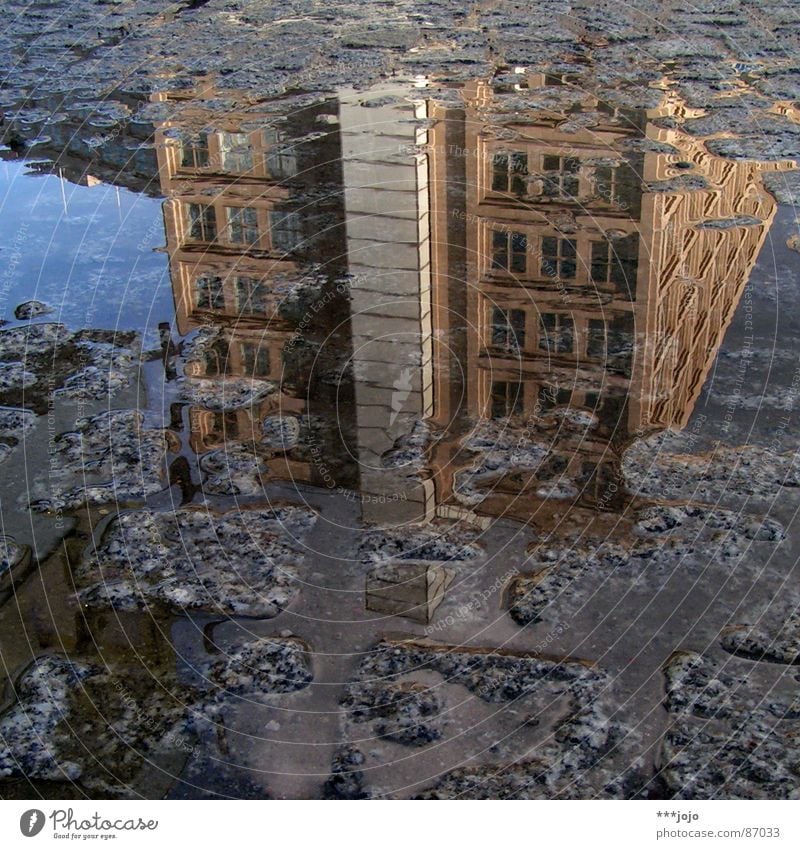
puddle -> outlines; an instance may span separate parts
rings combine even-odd
[[[770,752],[800,739],[787,676],[797,662],[793,519],[800,494],[793,409],[798,389],[795,273],[791,107],[775,111],[771,153],[747,133],[729,134],[739,109],[771,108],[776,97],[753,68],[730,66],[741,106],[717,108],[717,88],[682,76],[694,64],[677,43],[663,42],[641,87],[589,86],[591,37],[572,36],[553,67],[436,74],[435,44],[402,60],[421,73],[345,88],[335,67],[314,86],[286,61],[301,89],[266,85],[260,71],[192,74],[146,91],[126,84],[102,102],[86,93],[22,104],[10,87],[0,179],[4,263],[0,339],[0,446],[3,549],[0,564],[0,650],[7,706],[0,717],[0,796],[62,796],[71,792],[116,796],[632,798],[789,797],[798,793],[792,750],[770,772],[768,754],[740,775],[736,759],[751,743]],[[137,46],[124,29],[153,26],[145,2],[117,25],[107,20],[82,55],[97,57],[98,81]],[[212,2],[184,4],[158,26],[202,28]],[[728,713],[694,698],[704,681],[730,665],[735,676],[718,680]],[[378,29],[347,39],[346,50],[385,43]],[[387,46],[412,44],[425,21],[392,33]],[[786,627],[762,623],[780,596]],[[756,695],[767,677],[779,695],[765,707]],[[597,44],[612,69],[621,61],[614,44]],[[691,729],[712,710],[715,727],[699,736]],[[726,752],[715,774],[707,762],[721,745]]]
[[[17,305],[36,299],[48,307],[51,313],[35,317],[36,321],[57,321],[76,331],[86,328],[132,331],[155,336],[159,322],[170,321],[173,311],[166,256],[157,250],[164,245],[160,200],[103,182],[90,174],[69,175],[82,183],[72,182],[63,169],[44,162],[37,169],[27,160],[0,163],[0,193],[3,198],[3,213],[0,226],[4,248],[4,264],[0,286],[0,318],[14,324]]]

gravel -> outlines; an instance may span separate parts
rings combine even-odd
[[[721,640],[722,647],[733,654],[752,659],[775,663],[796,665],[800,664],[800,612],[796,605],[789,608],[773,607],[767,612],[763,619],[754,624],[738,624],[730,626],[724,631]]]
[[[800,788],[797,781],[797,767],[800,762],[800,707],[794,682],[779,679],[766,686],[759,676],[763,665],[732,660],[723,666],[712,658],[693,652],[678,652],[665,665],[666,703],[671,722],[663,741],[661,773],[670,792],[678,799],[777,799],[800,798]]]
[[[358,556],[365,562],[381,563],[396,559],[403,560],[407,559],[436,562],[465,561],[474,559],[480,556],[482,551],[477,541],[477,532],[447,524],[435,524],[429,525],[406,525],[401,530],[389,529],[377,529],[365,530],[358,548]]]
[[[161,671],[157,688],[144,668],[116,668],[75,661],[56,655],[40,656],[22,673],[14,692],[15,699],[0,717],[0,778],[24,777],[30,780],[74,781],[90,792],[126,796],[130,795],[143,767],[170,751],[184,758],[191,756],[201,723],[220,720],[221,712],[240,698],[267,699],[304,689],[311,681],[306,647],[297,640],[255,638],[201,662],[196,671],[202,676],[197,687],[178,683],[172,673]],[[138,791],[146,794],[149,788],[143,785]]]
[[[302,561],[303,539],[315,522],[315,514],[303,507],[275,507],[217,514],[201,509],[186,509],[169,512],[138,510],[122,514],[109,525],[96,554],[90,554],[78,567],[75,575],[81,601],[92,606],[135,610],[159,604],[175,611],[204,610],[220,615],[272,617],[286,607],[297,592],[295,580],[296,570]]]
[[[31,509],[40,512],[56,512],[74,509],[85,503],[90,505],[119,504],[140,501],[164,488],[165,482],[164,459],[171,443],[165,430],[144,428],[144,415],[136,410],[114,410],[76,421],[76,430],[60,434],[55,440],[49,467],[35,478],[31,486]]]

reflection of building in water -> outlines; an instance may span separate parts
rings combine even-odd
[[[506,109],[503,94],[484,82],[464,87],[460,100],[397,96],[396,92],[351,93],[286,115],[271,105],[234,103],[225,116],[205,108],[196,93],[176,121],[164,123],[158,136],[167,236],[181,334],[206,323],[223,330],[187,370],[188,379],[245,375],[282,384],[281,410],[306,415],[309,401],[325,403],[325,380],[312,387],[310,362],[287,344],[303,320],[302,310],[285,308],[287,291],[315,263],[330,278],[349,273],[351,302],[339,354],[352,357],[354,388],[348,402],[334,395],[336,427],[348,431],[349,474],[339,465],[336,483],[361,489],[364,518],[382,522],[420,520],[475,511],[497,514],[513,501],[515,515],[529,515],[545,503],[577,502],[611,509],[621,504],[621,454],[632,435],[654,429],[685,426],[774,215],[774,202],[759,186],[757,164],[718,159],[675,130],[658,128],[652,120],[682,113],[683,105],[667,96],[660,111],[615,108],[582,94],[580,106],[566,112]],[[193,442],[198,452],[222,444],[223,439],[256,440],[262,419],[274,412],[277,399],[270,396],[253,408],[226,412],[193,409]],[[502,423],[503,439],[472,433],[475,422]],[[333,306],[323,312],[333,327],[340,318]],[[295,477],[314,481],[313,463]],[[326,437],[319,448],[329,458],[333,449]],[[564,78],[540,83],[569,86]],[[437,436],[429,446],[428,424]]]
[[[191,445],[197,454],[236,441],[257,445],[262,439],[262,424],[268,415],[307,416],[308,365],[313,357],[313,323],[302,312],[302,291],[308,282],[309,261],[325,255],[329,259],[314,280],[339,274],[343,261],[341,247],[341,175],[337,101],[330,100],[293,111],[277,102],[251,105],[235,93],[219,92],[211,84],[207,89],[155,95],[175,107],[176,117],[159,125],[156,136],[162,190],[166,196],[164,219],[179,334],[184,335],[202,326],[217,331],[185,368],[186,380],[219,382],[218,396],[223,398],[226,385],[238,378],[272,382],[280,388],[262,400],[221,411],[195,406],[190,409]],[[308,461],[289,463],[288,474],[303,481],[315,480],[314,465]],[[220,112],[220,97],[230,108]]]
[[[475,487],[491,493],[482,507],[496,513],[511,496],[527,496],[514,507],[519,512],[558,494],[608,508],[621,503],[620,457],[627,439],[646,429],[685,426],[776,211],[772,198],[760,188],[756,163],[721,161],[676,131],[658,129],[639,113],[586,103],[592,121],[581,122],[581,114],[496,115],[499,104],[486,84],[477,84],[466,91],[463,151],[435,144],[431,153],[446,160],[433,165],[445,176],[452,163],[466,170],[467,190],[464,208],[440,208],[433,217],[437,245],[450,238],[453,215],[463,222],[467,255],[466,407],[472,419],[496,419],[507,423],[507,439],[547,446],[538,461],[522,469],[507,456],[505,466],[496,447],[491,464],[483,462],[484,455],[459,457],[447,439],[433,452],[438,502],[451,498],[475,504]],[[450,400],[441,396],[436,418],[444,424],[454,413]],[[674,146],[675,154],[649,152],[641,138]],[[449,269],[434,265],[434,290],[443,283]]]
[[[163,211],[178,313],[178,330],[184,334],[190,326],[224,319],[257,326],[273,315],[285,292],[280,287],[281,279],[298,274],[301,262],[311,256],[317,257],[328,241],[336,237],[339,195],[324,197],[324,187],[340,185],[338,132],[328,126],[338,119],[335,100],[285,114],[247,109],[243,104],[222,114],[193,93],[177,119],[162,123],[156,134],[161,185],[168,198]],[[183,98],[163,93],[157,98]]]
[[[408,100],[371,91],[369,99],[356,95],[341,97],[341,123],[348,262],[351,276],[351,319],[355,381],[355,422],[363,516],[369,521],[398,521],[429,518],[434,505],[432,483],[386,467],[384,456],[417,422],[433,413],[432,324],[430,266],[430,225],[427,154],[413,152],[416,145],[425,143],[426,99]]]

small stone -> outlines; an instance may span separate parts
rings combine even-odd
[[[16,319],[21,320],[26,320],[52,313],[53,309],[43,302],[35,300],[20,303],[16,308],[14,314]]]

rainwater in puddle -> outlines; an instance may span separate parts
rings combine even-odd
[[[666,89],[660,106],[645,110],[615,106],[570,85],[568,76],[518,71],[455,86],[420,77],[359,91],[265,99],[212,78],[152,97],[153,127],[120,134],[86,157],[42,139],[28,153],[20,140],[2,152],[3,328],[0,332],[0,448],[4,557],[0,579],[0,641],[7,704],[0,718],[0,796],[509,797],[623,798],[713,794],[784,796],[797,791],[790,740],[796,731],[797,583],[789,547],[800,476],[792,452],[797,294],[785,285],[795,219],[764,186],[764,174],[777,185],[792,162],[721,159],[678,127],[686,107]],[[747,771],[736,769],[738,754],[763,751]]]

